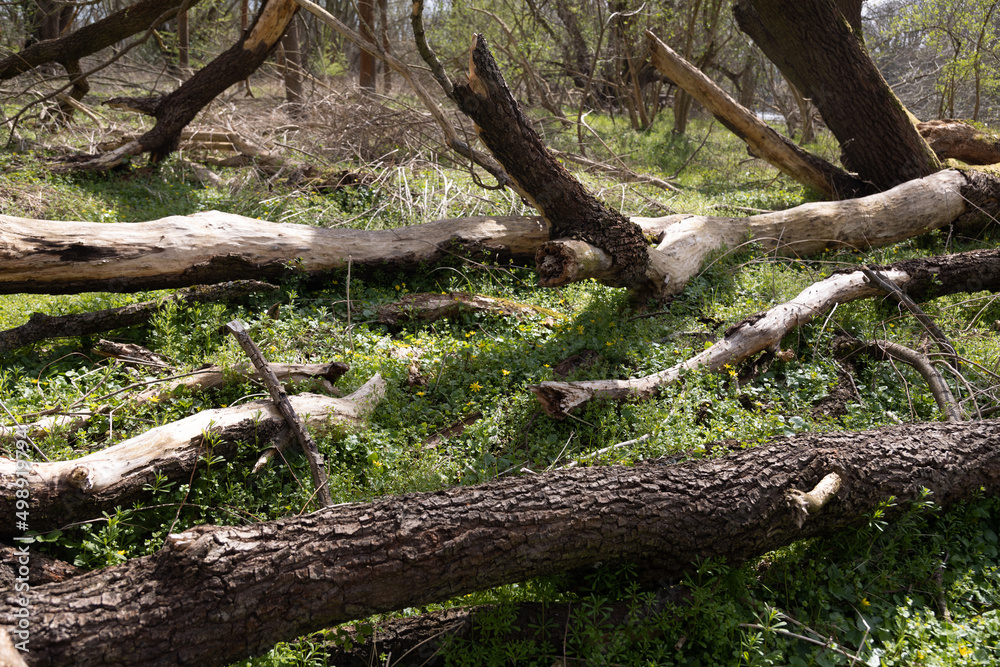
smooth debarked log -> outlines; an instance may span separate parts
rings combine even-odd
[[[638,378],[559,382],[549,381],[530,387],[548,415],[560,419],[592,399],[614,400],[649,399],[662,387],[677,381],[686,373],[702,368],[716,373],[727,364],[735,365],[762,351],[777,347],[788,332],[811,322],[837,304],[886,293],[883,289],[869,282],[862,270],[838,273],[809,286],[792,300],[750,317],[729,328],[722,339],[698,354],[657,373]],[[986,250],[902,261],[881,270],[883,277],[894,282],[902,291],[917,299],[962,292],[1000,291],[1000,250]]]

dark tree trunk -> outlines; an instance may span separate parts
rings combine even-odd
[[[97,52],[146,29],[155,24],[158,19],[164,21],[173,17],[178,7],[182,4],[181,0],[142,0],[97,22],[83,27],[67,36],[35,43],[17,53],[0,60],[0,80],[9,79],[49,62],[57,62],[65,66]],[[196,4],[199,0],[192,0],[189,6]]]
[[[477,36],[471,53],[469,83],[454,86],[454,99],[464,113],[474,120],[479,136],[515,183],[531,198],[534,205],[551,224],[550,237],[554,239],[572,239],[584,241],[606,252],[612,258],[612,266],[617,277],[612,283],[642,290],[649,265],[647,243],[640,228],[621,214],[609,209],[588,193],[583,187],[548,151],[512,96],[482,36]],[[539,267],[545,281],[544,266]]]
[[[300,109],[303,101],[302,68],[303,61],[297,21],[293,20],[281,42],[284,56],[284,75],[285,99],[292,107],[293,111]]]
[[[563,43],[564,59],[570,76],[576,88],[582,90],[586,88],[587,80],[590,74],[591,60],[591,55],[579,26],[575,11],[566,0],[556,0],[555,7],[557,14],[565,29],[565,37],[569,43]]]
[[[32,33],[26,46],[43,41],[58,39],[70,28],[76,13],[75,7],[55,0],[35,0],[36,6],[32,22]]]
[[[153,114],[157,120],[155,127],[138,139],[142,152],[150,152],[152,162],[159,162],[177,148],[182,131],[207,104],[232,85],[249,77],[277,46],[298,9],[294,0],[267,0],[250,29],[228,50],[213,60],[172,93],[153,102]]]
[[[827,125],[841,144],[843,165],[880,189],[887,189],[899,183],[928,175],[940,169],[941,164],[914,127],[913,120],[877,70],[863,44],[833,0],[804,0],[793,2],[778,0],[736,0],[733,11],[740,28],[754,40],[791,83],[816,105]],[[841,0],[851,12],[857,1]]]
[[[184,11],[178,15],[177,22],[178,56],[178,65],[182,71],[186,71],[190,66],[190,55],[189,51],[190,45],[188,12]]]
[[[31,657],[36,665],[141,665],[225,664],[266,650],[276,642],[377,613],[425,604],[524,579],[605,562],[638,562],[645,575],[669,580],[683,574],[697,559],[720,558],[734,564],[795,541],[859,523],[890,496],[903,509],[926,489],[942,507],[1000,487],[1000,421],[955,424],[934,423],[897,426],[864,433],[805,434],[740,451],[720,459],[665,465],[573,469],[327,509],[301,517],[239,527],[201,526],[167,538],[164,548],[154,555],[31,589]],[[18,594],[8,590],[0,599],[0,626],[10,631]],[[839,488],[815,506],[820,479],[829,480],[832,472],[839,476]],[[808,501],[796,492],[811,490]]]
[[[379,18],[379,26],[382,48],[386,53],[391,54],[391,43],[389,33],[388,0],[378,0]],[[387,95],[392,91],[391,68],[383,63],[383,91]]]
[[[373,0],[358,0],[359,32],[366,41],[373,44],[377,43],[374,30],[374,13]],[[376,83],[375,74],[375,58],[373,54],[361,48],[360,57],[360,65],[359,86],[364,89],[374,91]]]

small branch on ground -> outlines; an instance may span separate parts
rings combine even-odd
[[[891,341],[876,341],[866,342],[847,336],[840,336],[834,342],[838,356],[846,356],[859,353],[867,355],[873,359],[883,361],[892,358],[911,365],[925,380],[939,408],[949,421],[960,422],[964,420],[960,407],[944,378],[926,355]]]
[[[885,278],[875,267],[862,267],[862,271],[869,280],[882,289],[899,303],[907,308],[933,338],[946,357],[952,361],[954,370],[958,372],[961,368],[960,361],[956,351],[940,328],[922,309],[893,282]]]
[[[58,316],[52,316],[41,313],[33,313],[26,324],[0,332],[0,356],[22,347],[50,339],[82,336],[146,324],[162,308],[172,302],[191,304],[218,301],[234,301],[243,299],[252,294],[277,292],[279,288],[270,284],[253,280],[240,280],[227,283],[189,288],[163,299],[143,302],[106,310]]]
[[[294,410],[283,387],[256,344],[250,337],[243,324],[237,320],[232,320],[225,326],[236,339],[253,364],[276,405],[304,451],[309,461],[315,492],[322,506],[331,506],[333,502],[323,458],[305,427],[304,423]]]

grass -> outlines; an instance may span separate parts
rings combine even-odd
[[[730,323],[781,302],[836,268],[863,262],[884,262],[982,245],[935,235],[866,254],[841,252],[801,261],[772,257],[753,245],[717,254],[681,295],[654,317],[638,318],[625,293],[590,282],[543,291],[528,268],[452,262],[417,272],[377,272],[350,278],[351,319],[348,327],[346,272],[313,289],[291,280],[279,294],[241,304],[168,305],[145,327],[108,333],[107,337],[139,343],[168,358],[178,373],[209,363],[233,366],[243,355],[219,327],[238,316],[272,362],[346,361],[352,369],[338,384],[350,392],[378,371],[388,380],[388,394],[365,431],[320,436],[336,503],[480,482],[569,463],[628,464],[665,456],[684,459],[706,457],[711,441],[734,438],[749,447],[775,435],[838,429],[867,429],[898,422],[941,418],[922,380],[907,368],[874,363],[855,369],[856,394],[834,418],[814,410],[836,387],[842,370],[828,343],[839,331],[917,346],[923,333],[910,319],[873,300],[840,306],[833,315],[794,332],[782,343],[796,354],[743,387],[726,374],[695,373],[647,403],[593,403],[563,423],[544,418],[526,386],[555,377],[555,366],[573,355],[589,355],[593,363],[573,369],[568,380],[636,376],[658,371],[692,355]],[[583,588],[560,576],[506,587],[429,608],[491,602],[502,604],[492,623],[494,642],[454,643],[446,649],[451,664],[550,664],[564,648],[504,642],[510,603],[525,600],[573,603],[579,611],[567,634],[566,655],[589,664],[684,665],[993,664],[999,659],[997,499],[985,497],[942,512],[929,497],[889,524],[875,514],[860,529],[796,544],[747,564],[703,563],[682,583],[687,602],[650,614],[633,633],[613,633],[601,611],[620,599],[640,607],[655,592],[641,588],[630,572],[604,568]],[[129,169],[102,176],[53,176],[45,162],[50,152],[27,152],[0,152],[0,213],[42,218],[132,222],[212,208],[282,222],[378,229],[461,215],[527,213],[527,207],[507,193],[480,190],[466,172],[413,158],[389,167],[343,163],[347,168],[378,170],[376,186],[321,195],[237,170],[219,170],[229,187],[206,187],[177,159],[150,173]],[[148,501],[41,538],[41,548],[88,569],[113,564],[158,550],[176,516],[175,531],[203,523],[238,524],[292,515],[309,508],[308,467],[300,454],[258,476],[249,473],[262,443],[253,443],[232,463],[210,461],[190,485],[162,480],[150,486]],[[580,175],[613,206],[636,216],[678,212],[742,215],[749,209],[785,208],[810,200],[810,194],[754,159],[723,129],[697,120],[689,138],[673,137],[664,116],[646,133],[633,133],[618,119],[590,116],[587,121],[612,149],[644,172],[677,177],[680,194]],[[130,406],[130,391],[102,397],[154,376],[95,355],[88,340],[64,339],[36,345],[0,359],[0,398],[17,418],[84,399],[109,411],[75,434],[54,433],[38,442],[51,458],[73,458],[204,409],[232,404],[262,392],[250,382],[141,407]],[[995,383],[1000,308],[992,294],[940,298],[926,307],[964,355],[989,371],[969,371],[967,390],[988,391]],[[468,291],[544,307],[559,317],[466,315],[443,321],[389,328],[375,321],[376,308],[411,292]],[[53,315],[99,309],[157,297],[160,293],[0,296],[0,329],[18,326],[35,310]],[[276,647],[253,665],[325,664],[322,634]],[[593,452],[647,433],[651,437],[597,457]],[[465,429],[432,445],[428,438],[464,421]],[[576,136],[550,134],[553,145],[572,149]],[[418,366],[425,383],[408,383],[412,363]],[[264,314],[277,302],[281,305],[277,320]],[[822,647],[792,636],[819,638]],[[321,153],[331,166],[338,156]]]

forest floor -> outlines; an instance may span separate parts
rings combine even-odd
[[[95,338],[50,340],[0,357],[1,424],[29,421],[41,411],[91,408],[101,413],[74,433],[55,431],[36,442],[50,459],[71,459],[198,411],[261,397],[263,388],[245,380],[219,389],[136,406],[131,400],[142,386],[213,363],[230,369],[244,358],[222,326],[238,317],[272,362],[347,362],[352,369],[336,383],[345,394],[380,372],[389,386],[367,429],[317,438],[327,460],[334,503],[474,483],[569,465],[633,464],[655,458],[683,460],[724,454],[730,447],[751,447],[773,436],[804,431],[854,430],[943,418],[921,378],[907,366],[836,359],[830,343],[840,333],[920,347],[927,335],[913,319],[877,299],[847,304],[791,334],[782,345],[795,353],[744,384],[736,367],[723,374],[694,373],[644,403],[593,402],[564,422],[546,418],[527,386],[546,380],[635,377],[659,371],[711,345],[731,323],[794,297],[802,288],[840,268],[991,246],[992,238],[958,239],[943,231],[870,252],[839,251],[804,260],[772,255],[752,244],[717,254],[679,296],[666,304],[632,304],[624,292],[587,281],[556,290],[537,288],[533,268],[454,260],[413,272],[342,272],[321,285],[290,279],[278,293],[235,304],[166,305],[147,326],[108,332],[103,338],[143,345],[168,361],[161,370],[132,366],[94,352]],[[988,497],[941,512],[930,497],[889,524],[876,514],[854,530],[793,545],[745,564],[700,563],[682,583],[684,601],[643,617],[644,631],[614,631],[602,609],[653,594],[623,569],[597,568],[583,581],[552,577],[490,590],[434,606],[371,619],[369,624],[446,607],[491,604],[499,609],[482,641],[452,641],[444,650],[451,664],[597,664],[968,665],[1000,662],[999,501]],[[87,119],[55,136],[25,125],[22,142],[0,151],[0,214],[46,219],[133,222],[214,209],[277,222],[378,229],[471,215],[529,215],[533,212],[509,192],[485,191],[422,134],[430,129],[402,105],[376,105],[345,94],[291,118],[265,99],[217,104],[202,125],[230,126],[288,160],[371,175],[367,185],[318,190],[286,168],[269,175],[253,168],[212,168],[222,182],[208,185],[189,164],[200,156],[186,149],[154,171],[130,166],[104,175],[52,173],[52,160],[72,149],[85,151],[130,120],[109,121],[102,129]],[[635,217],[682,213],[733,215],[787,208],[808,201],[810,195],[759,161],[719,126],[697,120],[687,137],[672,136],[668,111],[647,132],[633,132],[626,118],[590,115],[587,123],[633,170],[672,180],[679,192],[621,182],[568,165],[605,203]],[[250,472],[259,452],[250,449],[230,465],[208,465],[190,484],[156,484],[146,502],[38,538],[39,548],[84,568],[97,568],[158,551],[167,535],[201,523],[232,524],[272,519],[311,510],[308,464],[299,452],[255,475]],[[940,298],[922,305],[968,361],[967,383],[953,386],[962,400],[997,383],[1000,354],[1000,304],[991,293]],[[407,295],[465,291],[535,307],[520,316],[471,313],[431,323],[379,324],[376,310]],[[22,325],[33,311],[56,315],[90,311],[158,298],[164,293],[0,296],[0,330]],[[502,610],[524,601],[577,603],[561,647],[509,640]],[[323,645],[341,635],[333,630],[279,646],[250,665],[328,664]],[[576,131],[541,123],[547,143],[578,151]],[[582,139],[593,156],[615,161],[589,132]]]

